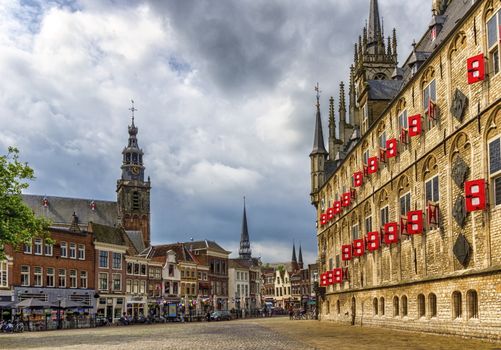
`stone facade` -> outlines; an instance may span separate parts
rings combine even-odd
[[[335,267],[344,269],[343,282],[328,285],[321,309],[322,319],[467,336],[501,339],[501,205],[501,194],[497,189],[501,110],[501,75],[493,62],[500,41],[488,47],[487,23],[494,15],[499,17],[501,5],[498,1],[479,1],[466,5],[457,0],[444,3],[443,13],[436,13],[429,29],[404,64],[403,78],[394,73],[394,79],[401,80],[402,88],[377,111],[365,130],[363,124],[354,126],[359,136],[334,165],[334,171],[326,174],[326,181],[312,192],[312,202],[316,206],[318,223],[319,273]],[[464,181],[484,179],[487,185],[487,208],[466,213]],[[380,243],[380,248],[372,252],[367,251],[367,233],[376,231],[381,237],[385,223],[396,222],[399,239],[393,244]],[[480,54],[485,58],[486,74],[484,79],[470,85],[467,80],[467,59]],[[422,132],[412,137],[407,133],[402,140],[402,114],[409,116],[421,114]],[[423,212],[424,232],[419,234],[407,234],[406,214],[410,211]],[[343,261],[341,247],[345,245],[352,247],[354,239],[364,239],[365,253]],[[323,216],[331,205],[351,190],[351,202],[329,221]],[[353,174],[367,168],[367,157],[378,157],[375,174],[364,174],[361,186],[354,186]],[[382,160],[380,156],[386,145],[385,141],[394,138],[398,141],[398,156]],[[358,91],[354,99],[360,103],[349,108],[360,111],[370,103],[371,92]],[[440,17],[451,19],[461,14],[453,23],[443,22],[442,36],[430,41],[434,23],[440,22]],[[464,237],[466,241],[466,259],[462,260],[454,250]],[[431,118],[426,98],[430,95],[435,107],[435,118]],[[367,77],[359,76],[353,85],[366,86]],[[438,208],[437,222],[433,221],[428,208]],[[317,168],[312,167],[312,184],[316,182]],[[457,90],[467,98],[462,101],[457,100]]]

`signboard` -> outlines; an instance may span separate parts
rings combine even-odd
[[[173,303],[169,303],[168,306],[168,317],[177,317],[177,304]]]

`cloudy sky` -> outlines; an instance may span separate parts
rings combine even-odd
[[[322,91],[321,106],[325,123],[328,97],[333,94],[337,103],[339,81],[347,79],[355,43],[368,16],[369,0],[322,0],[294,1],[246,0],[98,1],[24,1],[2,0],[0,4],[0,153],[5,153],[9,145],[18,146],[24,159],[35,169],[37,180],[30,185],[29,193],[109,200],[115,200],[116,179],[120,176],[121,152],[127,140],[127,126],[130,122],[130,99],[135,99],[139,142],[145,153],[146,170],[152,181],[152,239],[154,243],[204,239],[216,240],[227,249],[237,253],[241,227],[243,196],[247,197],[247,210],[253,254],[271,262],[290,260],[292,241],[302,245],[305,262],[314,262],[316,254],[315,213],[309,202],[309,155],[312,145],[315,101],[313,87],[318,81]],[[431,1],[380,0],[379,5],[386,33],[396,26],[399,43],[399,59],[402,63],[410,51],[412,39],[418,40],[431,19]]]

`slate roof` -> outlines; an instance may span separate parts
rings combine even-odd
[[[32,209],[35,215],[48,218],[55,224],[67,224],[71,223],[74,211],[79,218],[79,224],[85,225],[91,222],[111,226],[117,225],[118,219],[117,202],[87,199],[39,195],[23,194],[22,197],[25,204]],[[48,206],[44,207],[42,203],[45,197],[48,201]],[[91,204],[94,200],[95,210],[91,210]]]
[[[369,90],[369,98],[372,100],[390,100],[394,98],[398,93],[403,85],[402,81],[396,80],[368,80]]]
[[[153,246],[152,247],[149,257],[155,260],[164,260],[162,259],[154,259],[160,257],[165,258],[169,250],[175,251],[176,257],[176,261],[182,261],[192,263],[198,263],[188,250],[184,243],[176,243],[174,244],[168,244]]]
[[[103,243],[126,246],[127,243],[124,237],[125,233],[121,227],[115,227],[93,223],[91,225],[93,234],[94,232],[95,241]]]
[[[132,231],[126,230],[125,233],[133,245],[136,251],[139,252],[143,252],[146,248],[143,240],[143,236],[141,232],[142,231]]]
[[[187,247],[191,247],[193,249],[209,249],[223,253],[227,253],[228,254],[232,252],[226,250],[219,245],[219,244],[214,241],[207,240],[203,240],[201,241],[186,242],[184,243]]]

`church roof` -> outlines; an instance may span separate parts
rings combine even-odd
[[[145,250],[145,243],[143,239],[143,236],[141,231],[137,231],[127,230],[125,232],[137,252],[141,252]]]
[[[117,202],[88,199],[38,195],[28,194],[23,194],[22,197],[25,204],[32,209],[35,215],[48,218],[55,224],[64,224],[71,223],[73,212],[78,216],[79,223],[85,225],[91,222],[111,226],[117,225],[118,219]],[[42,205],[46,199],[47,206]]]
[[[403,85],[402,81],[396,80],[368,80],[369,88],[369,99],[374,100],[390,100],[394,98],[398,93]]]
[[[124,237],[124,230],[120,227],[115,227],[93,223],[91,225],[94,236],[95,241],[103,243],[126,246],[127,243]]]

